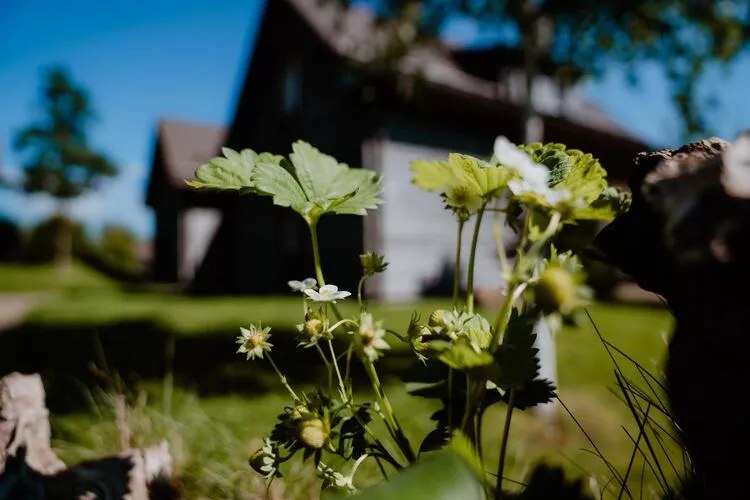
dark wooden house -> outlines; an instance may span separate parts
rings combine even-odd
[[[508,64],[497,72],[498,50],[451,50],[438,45],[421,45],[410,50],[385,70],[371,64],[389,39],[375,24],[372,14],[365,9],[340,10],[334,3],[314,0],[277,0],[267,1],[235,114],[224,141],[228,147],[287,154],[294,139],[303,139],[347,164],[378,170],[383,174],[385,204],[366,218],[350,216],[324,218],[319,227],[326,280],[349,289],[355,288],[360,267],[357,255],[366,249],[384,254],[390,263],[389,272],[370,283],[368,294],[389,300],[414,300],[431,280],[448,268],[455,243],[455,226],[449,213],[442,209],[438,195],[423,193],[410,183],[410,160],[418,158],[444,158],[450,150],[489,156],[495,136],[504,135],[519,143],[522,137],[521,109],[523,99],[521,73],[508,50]],[[221,212],[220,222],[192,279],[192,290],[217,293],[284,293],[287,280],[313,276],[308,229],[295,213],[272,205],[269,199],[224,195],[211,200]],[[545,141],[556,141],[595,154],[615,177],[623,177],[634,154],[647,148],[643,142],[632,136],[573,89],[562,93],[552,77],[544,75],[537,80],[533,93],[534,105],[542,114]],[[481,233],[478,260],[478,285],[490,287],[500,279],[490,223]],[[156,242],[175,240],[173,216],[160,216]],[[174,183],[181,206],[205,206],[208,198],[195,201]],[[174,210],[168,202],[149,202],[157,210]],[[193,173],[175,169],[171,175],[189,177]],[[150,200],[162,199],[150,190]],[[486,68],[494,60],[493,73]]]

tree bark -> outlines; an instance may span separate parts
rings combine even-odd
[[[685,145],[678,149],[639,154],[629,181],[633,196],[631,209],[602,230],[595,241],[597,255],[634,277],[640,286],[663,296],[676,319],[665,371],[667,394],[672,414],[692,463],[692,476],[680,498],[741,498],[747,490],[747,460],[743,459],[750,444],[750,407],[744,403],[746,382],[750,377],[750,319],[746,305],[750,302],[750,246],[750,136],[743,136],[733,144],[714,138]]]

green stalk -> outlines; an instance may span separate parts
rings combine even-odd
[[[301,400],[294,391],[289,384],[286,377],[283,375],[271,357],[270,353],[266,353],[266,357],[274,370],[280,379],[281,383],[287,390],[295,401],[301,401]]]
[[[458,298],[460,285],[461,269],[461,260],[462,238],[462,232],[464,227],[465,221],[463,218],[459,218],[458,224],[456,258],[454,270],[453,297],[453,304],[455,309],[458,304]]]
[[[338,363],[336,359],[336,355],[332,343],[333,342],[329,339],[327,341],[332,358],[332,363],[335,369],[339,384],[339,388],[341,395],[342,400],[346,403],[347,399],[347,395],[346,390],[341,373],[338,366]]]
[[[502,271],[507,280],[511,271],[506,252],[503,234],[504,228],[499,219],[500,217],[500,212],[495,212],[493,219],[493,227],[498,255],[500,262]]]
[[[392,407],[383,389],[373,363],[366,357],[363,361],[366,371],[374,389],[380,406],[384,413],[385,417],[385,422],[392,432],[395,441],[409,463],[413,463],[416,459],[414,453],[406,436],[396,418]]]
[[[328,374],[328,387],[330,392],[332,392],[333,386],[333,372],[329,363],[323,351],[318,342],[316,341],[315,346],[327,370]]]
[[[503,497],[502,484],[507,446],[515,396],[515,389],[510,389],[509,393],[508,410],[506,416],[502,437],[498,467],[497,480],[496,499],[499,500]]]
[[[467,286],[467,310],[469,314],[472,314],[474,310],[474,272],[476,252],[478,243],[479,233],[483,216],[487,203],[488,202],[483,202],[478,211],[472,240],[468,271]]]
[[[357,293],[358,302],[360,307],[360,311],[363,312],[367,309],[363,301],[362,294],[363,296],[363,286],[366,279],[366,276],[362,276],[358,282]]]
[[[317,220],[312,221],[308,221],[308,225],[310,230],[315,270],[316,276],[318,283],[319,287],[325,286],[322,270],[319,247],[317,232]]]

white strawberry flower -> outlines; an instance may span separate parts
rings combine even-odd
[[[344,299],[352,294],[347,291],[339,291],[337,285],[325,285],[317,291],[308,288],[302,291],[311,299],[316,302],[331,302],[337,300]]]
[[[298,281],[294,280],[288,281],[288,284],[292,291],[297,291],[304,292],[304,290],[311,289],[315,287],[317,283],[317,280],[313,278],[308,278],[302,281]]]

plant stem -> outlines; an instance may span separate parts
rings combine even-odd
[[[333,385],[333,372],[329,363],[323,351],[318,342],[316,341],[315,346],[320,356],[324,363],[328,373],[328,385],[329,391],[332,391]]]
[[[495,212],[493,219],[493,228],[495,236],[497,251],[501,266],[502,273],[506,279],[510,279],[511,268],[508,261],[503,235],[504,228],[499,219],[501,212]]]
[[[338,379],[339,384],[339,388],[341,395],[342,401],[346,402],[348,398],[347,397],[345,386],[337,363],[336,356],[332,343],[330,339],[327,341],[332,358],[332,362]]]
[[[358,301],[360,308],[360,309],[363,313],[366,309],[366,307],[364,303],[362,298],[363,286],[366,279],[366,276],[362,276],[359,281],[358,283],[357,292]]]
[[[347,350],[346,364],[345,373],[345,382],[350,384],[351,370],[351,363],[354,345],[352,341],[349,346]]]
[[[301,401],[301,400],[294,391],[289,384],[286,377],[283,375],[271,357],[270,353],[266,353],[266,359],[267,359],[278,376],[282,384],[287,390],[295,401]]]
[[[454,269],[453,298],[453,303],[455,309],[458,305],[458,299],[461,275],[461,260],[462,238],[462,232],[464,227],[465,221],[463,218],[459,218],[458,225],[457,236],[456,259]]]
[[[382,410],[384,411],[386,425],[391,429],[395,441],[409,463],[413,463],[416,459],[409,442],[396,418],[392,407],[383,389],[375,368],[373,363],[369,359],[365,358],[363,362]]]
[[[467,282],[467,299],[466,301],[468,314],[472,314],[474,310],[474,273],[476,253],[478,243],[479,233],[483,216],[487,203],[485,201],[480,207],[478,211],[471,245],[471,250],[469,262]]]
[[[511,316],[514,303],[520,296],[526,288],[526,284],[512,284],[509,288],[504,302],[495,322],[493,329],[493,336],[490,345],[490,351],[494,352],[501,342]]]
[[[453,429],[452,421],[453,413],[452,409],[453,405],[453,385],[454,371],[450,366],[448,369],[447,387],[448,389],[448,401],[447,410],[448,412],[447,417],[449,431]]]
[[[319,287],[325,286],[322,270],[319,247],[317,232],[317,221],[309,221],[308,224],[310,230],[315,270],[316,276],[318,283]]]
[[[509,431],[511,423],[513,408],[515,397],[515,389],[510,389],[509,394],[508,409],[503,430],[498,467],[497,480],[496,499],[500,500],[503,495],[502,488],[502,484],[507,448],[507,444],[509,436]]]

